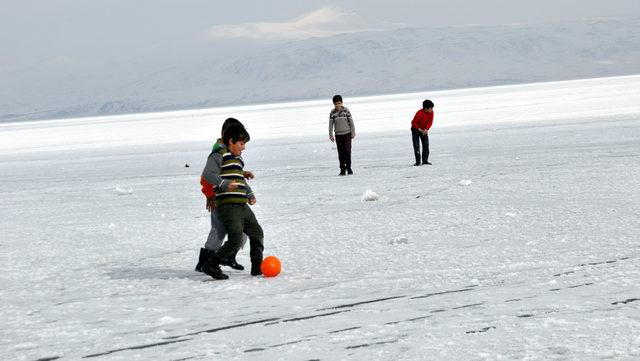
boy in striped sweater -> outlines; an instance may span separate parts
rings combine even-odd
[[[202,267],[208,258],[213,254],[221,247],[226,236],[227,232],[219,218],[216,210],[215,193],[214,186],[206,180],[202,175],[200,181],[202,188],[202,192],[207,199],[206,204],[206,209],[210,212],[211,224],[211,228],[204,247],[200,249],[198,262],[195,268],[197,272],[202,272]],[[236,261],[236,255],[233,255],[223,264],[237,270],[244,270],[244,267]],[[238,124],[243,125],[240,121],[234,118],[227,118],[222,125],[221,136],[225,129],[232,124]],[[217,153],[223,145],[222,138],[218,138],[212,148],[212,153]],[[250,179],[254,178],[253,173],[249,171],[244,171],[243,178]],[[247,236],[243,234],[243,242],[240,248],[243,248],[247,240]]]
[[[218,151],[210,155],[202,175],[207,181],[215,187],[215,193],[216,211],[228,234],[228,240],[207,261],[201,269],[215,279],[225,279],[229,278],[221,270],[219,266],[238,252],[242,244],[242,237],[243,233],[248,235],[250,244],[251,272],[253,276],[262,275],[260,268],[263,256],[263,231],[249,205],[256,204],[256,199],[244,176],[244,164],[241,154],[250,138],[248,133],[242,124],[232,124],[224,130],[222,139],[224,144]]]

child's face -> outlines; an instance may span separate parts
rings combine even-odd
[[[235,156],[240,156],[242,152],[245,148],[245,141],[239,140],[236,142],[230,142],[229,147],[228,147],[230,152]]]
[[[424,108],[425,113],[431,113],[433,112],[433,108]]]
[[[334,103],[335,110],[336,109],[341,109],[342,107],[342,101],[338,101]]]

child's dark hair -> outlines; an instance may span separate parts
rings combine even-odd
[[[423,108],[426,109],[432,108],[434,107],[434,103],[430,100],[429,99],[425,99],[423,102]]]
[[[239,141],[249,142],[250,136],[248,132],[242,124],[239,121],[238,123],[234,123],[227,126],[224,130],[222,134],[222,139],[224,144],[228,146],[232,143],[235,143]]]
[[[238,124],[242,125],[242,124],[239,120],[229,117],[231,118],[227,118],[222,125],[221,130],[221,134],[224,133],[225,129],[231,125],[234,124]]]
[[[332,99],[333,103],[335,104],[337,102],[342,102],[343,100],[341,95],[334,95]]]

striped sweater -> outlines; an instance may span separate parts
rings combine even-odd
[[[335,135],[342,135],[351,133],[355,133],[355,128],[353,119],[350,112],[347,108],[343,106],[340,110],[332,109],[329,116],[329,136],[333,136],[335,131]]]
[[[218,150],[214,150],[209,156],[201,177],[212,186],[215,192],[215,198],[217,206],[224,204],[247,204],[249,198],[254,198],[252,190],[243,176],[244,172],[244,163],[241,157],[237,157],[230,153],[226,147],[222,146]],[[229,185],[232,181],[238,184],[237,188],[233,190],[229,190]]]

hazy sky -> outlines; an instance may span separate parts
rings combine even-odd
[[[384,29],[405,26],[417,27],[454,25],[519,23],[573,20],[598,17],[640,17],[639,0],[488,0],[482,1],[464,0],[421,0],[369,1],[347,0],[336,1],[294,0],[235,0],[231,1],[209,0],[58,0],[43,1],[23,0],[0,0],[0,66],[16,68],[39,62],[66,62],[80,56],[107,57],[139,56],[214,47],[219,51],[232,44],[256,44],[260,42],[303,38],[311,36],[326,36],[349,31]]]

